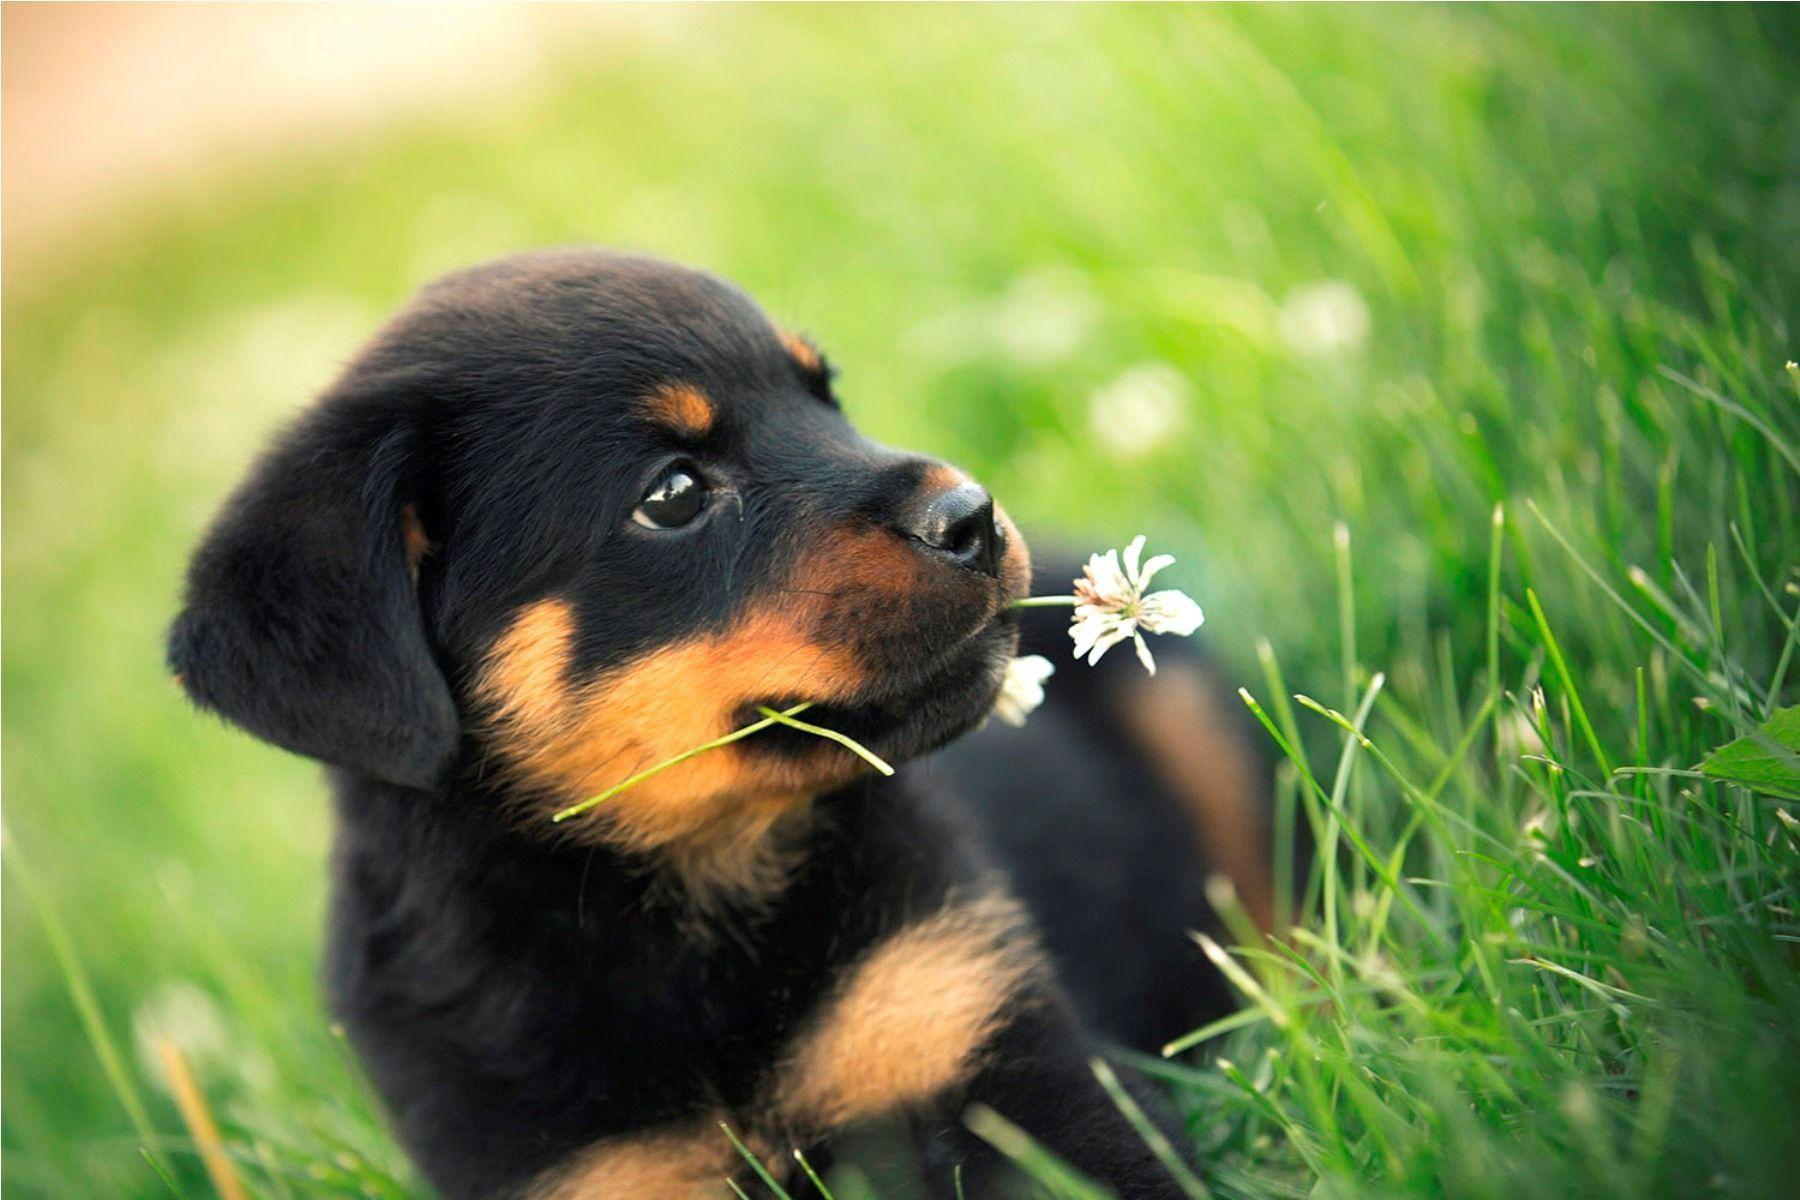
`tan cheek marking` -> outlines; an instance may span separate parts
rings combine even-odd
[[[569,664],[575,619],[568,601],[545,599],[524,608],[497,642],[491,654],[479,689],[496,704],[509,725],[525,730],[548,731],[565,719],[569,698],[564,676]]]
[[[709,399],[697,388],[689,384],[665,384],[654,391],[643,402],[644,411],[650,419],[680,435],[698,438],[710,431],[716,418],[716,411]]]
[[[942,911],[889,937],[859,965],[810,1030],[802,1034],[778,1075],[776,1108],[793,1128],[825,1131],[928,1102],[966,1079],[1024,984],[1043,969],[1043,958],[1029,934],[1023,909],[1007,896],[991,895]]]
[[[577,620],[567,600],[543,600],[524,608],[496,642],[474,690],[488,710],[489,735],[508,767],[543,793],[532,820],[604,791],[648,767],[730,732],[746,702],[788,696],[820,702],[853,699],[868,682],[849,635],[834,631],[845,612],[906,594],[920,584],[922,562],[895,534],[874,528],[841,527],[808,551],[784,589],[725,629],[665,646],[590,680],[569,679]],[[851,755],[821,741],[813,755],[771,758],[728,745],[643,780],[562,829],[568,836],[599,839],[637,851],[667,849],[695,892],[765,893],[780,880],[784,864],[767,834],[817,792],[848,781],[867,768]]]
[[[741,1161],[715,1122],[706,1122],[603,1142],[585,1150],[571,1163],[559,1168],[527,1193],[529,1200],[609,1200],[614,1197],[643,1198],[647,1200],[709,1200],[732,1195],[725,1181]]]
[[[1253,919],[1266,931],[1273,928],[1274,903],[1267,821],[1253,757],[1218,702],[1214,685],[1196,667],[1172,662],[1155,676],[1137,680],[1128,699],[1119,705],[1119,719],[1158,775],[1182,802],[1196,830],[1201,851],[1214,868],[1228,876]]]
[[[806,341],[797,335],[785,330],[778,330],[778,336],[783,347],[790,357],[808,371],[817,373],[821,368],[821,360],[816,350]]]
[[[547,600],[526,608],[497,643],[477,689],[490,706],[496,741],[514,769],[550,792],[553,806],[600,793],[638,771],[729,732],[738,707],[759,697],[793,695],[820,701],[849,698],[863,685],[864,675],[848,649],[818,644],[805,633],[816,604],[797,599],[749,615],[730,629],[664,647],[618,670],[572,686],[567,678],[575,616],[567,601]],[[822,743],[819,759],[769,759],[746,756],[736,746],[710,751],[650,778],[609,800],[581,825],[637,850],[699,838],[710,843],[750,840],[812,792],[850,777],[857,762]]]

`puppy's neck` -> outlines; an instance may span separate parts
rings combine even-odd
[[[658,881],[657,894],[702,916],[719,914],[727,910],[763,907],[781,894],[802,857],[805,836],[816,817],[815,796],[803,792],[742,799],[710,821],[662,845],[635,851],[647,860]]]
[[[464,778],[432,794],[402,789],[349,772],[332,774],[340,825],[339,851],[380,844],[384,868],[405,876],[415,864],[429,868],[433,889],[487,891],[494,886],[542,892],[546,907],[553,909],[578,892],[590,911],[658,908],[689,925],[757,916],[779,901],[812,849],[823,818],[813,793],[747,797],[732,805],[719,805],[715,816],[682,836],[647,845],[625,836],[597,810],[591,819],[552,824],[542,797],[525,797],[501,780]]]
[[[780,895],[803,854],[807,834],[817,818],[815,789],[758,789],[737,793],[691,793],[665,786],[628,791],[564,822],[552,822],[552,813],[576,801],[568,796],[550,800],[537,789],[511,781],[505,773],[481,786],[490,810],[500,812],[514,835],[536,844],[574,846],[616,858],[619,869],[648,880],[647,899],[705,916],[763,907]]]

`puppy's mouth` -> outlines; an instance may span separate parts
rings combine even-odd
[[[1018,611],[1004,604],[998,613],[984,620],[956,644],[907,670],[877,673],[859,698],[810,705],[798,719],[848,736],[893,763],[930,752],[980,725],[991,709],[1007,665],[1017,648]],[[749,750],[786,757],[817,756],[828,744],[800,730],[777,726],[742,744]],[[761,705],[780,711],[805,701],[804,696],[771,696],[744,706],[739,713],[739,725],[759,719]]]

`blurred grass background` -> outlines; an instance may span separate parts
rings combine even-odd
[[[1800,262],[1800,19],[1777,8],[774,8],[486,11],[474,39],[429,41],[430,12],[364,18],[440,54],[403,99],[375,61],[306,93],[337,114],[313,128],[306,108],[140,174],[84,174],[79,131],[39,130],[38,149],[72,163],[60,192],[31,193],[30,109],[9,92],[4,384],[4,1185],[20,1196],[163,1195],[206,1188],[148,1047],[160,1032],[182,1045],[259,1195],[417,1195],[318,1003],[313,981],[330,829],[316,769],[191,714],[162,672],[159,640],[196,532],[257,447],[413,289],[439,272],[528,246],[581,242],[645,249],[725,274],[830,351],[852,416],[874,437],[942,454],[980,475],[1031,533],[1108,546],[1149,531],[1207,607],[1209,644],[1304,746],[1341,822],[1290,763],[1283,791],[1344,856],[1314,880],[1301,952],[1246,957],[1277,991],[1209,1063],[1174,1070],[1221,1195],[1789,1195],[1799,1097],[1794,846],[1768,797],[1675,775],[1793,698],[1800,513],[1792,316]],[[193,37],[153,43],[168,71],[224,72],[208,103],[228,110],[255,97],[257,62]],[[1287,717],[1286,688],[1348,712],[1370,697],[1369,731],[1413,789],[1356,758],[1329,720]],[[110,1083],[57,952],[78,958],[118,1061]],[[353,26],[338,44],[296,36],[278,55],[367,51]],[[47,40],[16,37],[8,10],[8,81]],[[1397,865],[1384,876],[1351,850],[1357,837]],[[132,53],[83,38],[75,56]]]

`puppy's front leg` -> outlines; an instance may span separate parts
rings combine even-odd
[[[1020,997],[1014,1012],[988,1043],[975,1074],[917,1125],[927,1173],[935,1194],[953,1197],[959,1168],[964,1194],[970,1197],[1013,1195],[1006,1182],[1019,1177],[1000,1153],[966,1126],[970,1106],[985,1104],[1060,1158],[1125,1200],[1174,1200],[1184,1194],[1166,1166],[1157,1158],[1096,1079],[1090,1065],[1091,1049],[1060,996],[1048,988]],[[1129,1077],[1124,1082],[1141,1109],[1160,1127],[1178,1153],[1186,1154],[1189,1141],[1165,1100]]]
[[[853,967],[835,996],[797,1040],[779,1072],[772,1106],[784,1137],[826,1136],[872,1119],[895,1115],[910,1117],[939,1194],[954,1196],[953,1178],[960,1164],[966,1196],[1005,1195],[1006,1162],[962,1123],[970,1104],[986,1104],[1082,1171],[1129,1200],[1181,1195],[1177,1185],[1095,1079],[1088,1062],[1093,1049],[1068,1004],[1021,908],[1003,893],[991,892],[952,901],[891,934]],[[1153,1096],[1139,1100],[1162,1124],[1177,1147],[1186,1140]]]

